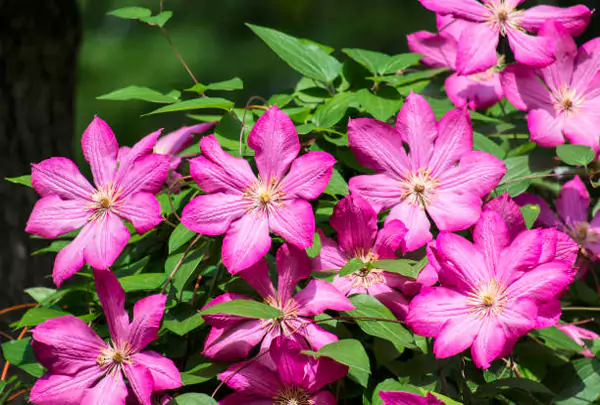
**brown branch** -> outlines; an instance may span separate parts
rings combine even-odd
[[[169,35],[167,30],[163,27],[159,27],[163,35],[166,39],[171,47],[173,51],[179,60],[190,77],[191,77],[195,84],[196,84],[200,83],[198,81],[191,70],[186,63],[182,56],[177,49],[174,44]]]
[[[24,388],[12,395],[7,399],[7,402],[10,402],[22,395],[30,391],[32,389],[30,388]]]
[[[26,304],[21,304],[10,307],[0,310],[0,315],[3,315],[10,312],[21,309],[37,307],[36,306],[39,304],[35,303],[30,303]]]

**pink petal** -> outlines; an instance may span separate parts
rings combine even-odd
[[[565,262],[556,261],[540,265],[540,266],[524,274],[507,288],[507,294],[512,297],[519,297],[528,298],[539,304],[549,301],[557,297],[573,280],[573,275],[569,273],[570,268]]]
[[[504,92],[508,100],[518,109],[525,111],[541,108],[549,110],[553,110],[553,103],[551,94],[547,87],[541,82],[536,69],[528,66],[517,64],[513,64],[506,67],[500,76],[501,81]]]
[[[111,404],[120,405],[125,405],[128,395],[128,390],[123,378],[122,372],[118,372],[113,376],[105,376],[92,388],[87,389],[84,396],[81,400],[81,404],[92,405],[105,405],[107,402],[107,398],[110,398]]]
[[[436,16],[436,24],[438,31],[442,34],[447,34],[453,37],[457,42],[460,38],[460,34],[467,28],[473,25],[478,24],[461,18],[456,18],[450,14],[445,14],[445,15],[437,13]]]
[[[542,69],[542,73],[544,80],[551,89],[559,89],[567,84],[571,83],[575,59],[577,55],[577,45],[565,27],[554,20],[550,20],[543,25],[540,31],[539,35],[554,39],[556,44],[556,61],[547,67]]]
[[[338,403],[336,398],[331,392],[327,391],[321,391],[316,394],[310,397],[310,399],[314,404],[325,405],[337,405],[337,402]]]
[[[565,223],[572,226],[576,226],[579,222],[588,222],[588,212],[590,201],[590,197],[587,189],[585,185],[581,180],[579,176],[575,176],[573,179],[564,184],[556,201],[556,205],[557,211]]]
[[[62,282],[70,277],[80,269],[85,264],[84,251],[87,245],[90,244],[93,237],[93,233],[95,229],[95,222],[88,222],[81,230],[71,243],[59,251],[55,259],[52,276],[55,283],[59,288]]]
[[[108,326],[112,340],[119,344],[124,343],[128,340],[129,316],[125,309],[125,293],[118,280],[112,272],[107,270],[94,270],[94,279],[99,300],[102,306]]]
[[[489,279],[492,275],[486,265],[484,257],[474,244],[462,237],[448,232],[441,232],[436,240],[436,246],[440,268],[440,277],[443,285],[451,284],[461,291],[468,292],[478,287],[480,283]]]
[[[78,405],[82,404],[82,398],[86,389],[92,385],[104,373],[96,365],[79,372],[73,376],[69,375],[55,374],[47,373],[41,378],[37,380],[29,395],[29,401],[35,404],[42,405]]]
[[[307,200],[311,200],[317,198],[327,186],[330,180],[333,171],[333,167],[336,162],[334,158],[329,153],[313,151],[306,154],[292,161],[289,173],[284,178],[282,184],[282,189],[288,199],[293,199],[298,198]]]
[[[517,61],[528,66],[537,67],[545,67],[551,64],[556,60],[555,56],[556,50],[556,44],[554,39],[540,36],[534,37],[517,29],[509,28],[507,31],[508,41]]]
[[[563,128],[563,120],[547,110],[543,109],[536,109],[529,112],[527,116],[528,125],[532,141],[544,147],[555,147],[565,142],[562,130]]]
[[[219,379],[235,391],[246,394],[253,394],[263,398],[273,398],[280,389],[282,385],[278,376],[271,371],[266,367],[258,362],[249,361],[232,365],[225,371],[219,374]]]
[[[207,235],[220,235],[225,233],[229,228],[232,222],[236,221],[246,213],[250,206],[250,202],[244,199],[238,194],[226,194],[221,192],[213,194],[205,194],[196,197],[184,207],[181,218],[181,222],[189,229],[195,232]]]
[[[373,119],[359,118],[349,120],[348,127],[348,134],[349,144],[352,151],[361,165],[376,171],[384,173],[393,178],[401,178],[408,168],[410,164],[402,143],[402,137],[394,128],[383,122]]]
[[[504,94],[500,80],[500,74],[496,73],[482,73],[481,75],[461,76],[457,74],[453,74],[446,79],[445,86],[448,97],[456,107],[462,107],[466,106],[470,109],[475,110],[480,110],[490,108],[504,98]]]
[[[249,396],[245,394],[234,393],[229,395],[228,395],[218,402],[219,405],[238,405],[242,404],[247,405],[272,405],[273,403],[272,397],[267,399],[261,397],[253,396]]]
[[[414,53],[424,54],[424,58],[420,61],[425,65],[434,68],[444,68],[448,67],[454,69],[458,44],[457,39],[445,32],[439,34],[435,34],[424,31],[419,31],[407,36],[409,50]]]
[[[488,271],[492,274],[497,264],[500,254],[510,243],[510,237],[508,229],[504,220],[498,213],[492,210],[486,210],[482,213],[481,217],[474,227],[473,234],[473,240],[479,251],[483,253],[484,258]]]
[[[554,230],[550,230],[557,234],[555,260],[560,260],[565,262],[573,267],[575,264],[579,252],[579,248],[576,242],[575,242],[566,234],[562,232]]]
[[[494,67],[498,61],[496,51],[499,40],[499,32],[491,26],[487,24],[474,24],[462,32],[458,45],[456,64],[456,69],[459,74],[464,75],[470,75],[476,73],[483,72],[490,68]]]
[[[96,269],[108,269],[118,257],[129,240],[130,236],[129,231],[118,216],[107,210],[103,217],[93,220],[86,225],[82,231],[89,227],[89,238],[87,238],[84,250],[85,261],[91,266]]]
[[[521,206],[527,205],[531,205],[531,204],[540,206],[540,213],[537,220],[536,219],[536,224],[545,227],[555,227],[559,229],[563,229],[564,225],[560,219],[556,215],[545,200],[539,196],[527,193],[523,193],[515,198],[515,201]]]
[[[155,153],[164,154],[172,156],[176,155],[182,152],[194,142],[194,134],[200,134],[210,129],[215,126],[215,122],[207,122],[191,126],[184,126],[160,138],[154,147]]]
[[[407,299],[399,292],[384,284],[374,284],[368,288],[368,294],[373,296],[379,300],[383,304],[400,320],[405,320],[408,313],[409,303]]]
[[[377,214],[366,200],[359,195],[351,195],[347,196],[337,203],[330,219],[330,224],[336,231],[338,235],[338,241],[342,249],[350,255],[356,255],[360,252],[366,252],[370,251],[376,238],[378,229],[377,222]]]
[[[141,405],[152,405],[151,397],[154,386],[152,375],[149,370],[139,363],[135,363],[131,364],[125,364],[123,367],[124,372],[131,388]]]
[[[373,249],[373,253],[382,259],[396,259],[396,252],[399,248],[405,251],[403,244],[408,230],[402,222],[398,220],[392,220],[387,222],[383,228],[377,233],[377,237]]]
[[[468,297],[461,294],[451,289],[443,287],[425,287],[421,291],[410,303],[409,312],[407,319],[407,323],[414,333],[428,337],[434,337],[438,335],[447,321],[459,317],[470,316],[470,307],[467,306]]]
[[[262,298],[275,297],[276,295],[272,282],[269,276],[269,268],[266,260],[262,259],[252,266],[240,272],[239,275],[255,289],[260,294]]]
[[[392,209],[386,219],[386,224],[394,220],[399,220],[405,225],[408,230],[405,236],[404,247],[407,251],[413,251],[424,245],[432,239],[432,236],[430,230],[430,223],[424,209],[419,205],[413,205],[406,201],[402,201]]]
[[[374,175],[361,175],[350,178],[349,183],[349,188],[352,194],[357,194],[366,199],[377,212],[388,209],[395,206],[402,197],[402,188],[398,186],[398,179],[393,178],[385,174],[376,174]]]
[[[42,365],[54,373],[68,374],[73,375],[91,366],[96,366],[96,360],[101,351],[106,345],[90,327],[83,321],[73,316],[64,316],[47,320],[33,329],[33,345],[36,356]]]
[[[557,298],[540,305],[538,305],[538,311],[536,320],[535,329],[541,329],[551,327],[557,325],[562,314],[561,301]]]
[[[64,200],[57,195],[49,195],[37,201],[32,211],[25,230],[27,232],[39,236],[47,238],[54,238],[82,227],[87,223],[91,213],[89,209],[89,202],[82,199]]]
[[[598,37],[587,42],[579,49],[576,61],[576,67],[573,75],[573,79],[571,83],[571,87],[580,91],[583,91],[591,85],[598,76],[597,76],[600,69],[600,40]]]
[[[484,319],[478,334],[473,343],[471,351],[474,363],[478,368],[487,369],[491,366],[492,361],[499,357],[503,350],[507,340],[502,324],[493,319]]]
[[[327,385],[339,380],[345,376],[348,371],[348,367],[336,362],[328,357],[321,357],[314,361],[310,361],[305,369],[306,370],[305,377],[305,387],[308,392],[316,392],[321,390]],[[320,404],[318,401],[316,404]]]
[[[131,346],[134,351],[138,352],[142,350],[151,342],[158,338],[158,331],[160,328],[162,318],[164,313],[167,296],[162,294],[158,294],[149,296],[140,300],[134,305],[133,316],[133,320],[129,328],[127,341]]]
[[[262,341],[267,331],[261,321],[253,320],[248,320],[229,328],[221,329],[213,327],[207,337],[202,355],[205,357],[215,361],[226,362],[236,361],[247,357],[251,350]]]
[[[313,270],[319,271],[328,270],[340,269],[347,263],[348,259],[345,253],[333,239],[326,237],[319,228],[318,232],[320,236],[321,244],[321,249],[318,256],[311,260]]]
[[[132,223],[137,233],[142,234],[152,229],[161,223],[164,219],[161,214],[161,208],[160,204],[154,195],[146,192],[140,192],[129,196],[119,205],[118,210],[119,215]]]
[[[448,169],[438,177],[440,184],[439,189],[449,192],[463,194],[471,193],[480,197],[484,197],[496,187],[506,172],[506,167],[503,161],[487,153],[478,151],[468,151],[461,156],[459,165]]]
[[[457,17],[465,19],[470,21],[483,22],[488,12],[486,8],[480,3],[475,0],[419,0],[422,5],[426,8],[437,13],[444,14],[451,14]]]
[[[545,22],[551,19],[565,26],[572,36],[579,36],[585,29],[588,25],[590,21],[592,13],[587,6],[581,5],[565,8],[544,5],[540,5],[523,11],[519,18],[519,25],[529,32],[536,33]]]
[[[210,314],[202,315],[207,324],[221,328],[232,326],[234,326],[240,322],[248,320],[248,318],[240,316],[227,314],[218,313],[216,314]],[[270,289],[273,290],[270,280],[260,280],[264,277],[268,278],[268,268],[265,269],[265,275],[253,273],[254,268],[260,267],[262,271],[263,264],[266,265],[265,261],[262,260],[254,266],[241,272],[240,276],[252,286],[255,287],[255,284],[266,282],[270,283]],[[234,293],[224,293],[210,300],[202,309],[202,311],[221,303],[226,302],[240,300],[253,300],[245,295]],[[247,270],[250,274],[244,274]],[[261,278],[257,281],[254,278]]]
[[[276,106],[273,106],[262,115],[257,121],[249,135],[248,140],[248,145],[256,152],[255,159],[261,177],[265,182],[272,178],[282,179],[289,167],[291,162],[296,158],[300,150],[300,145],[299,138],[293,123],[287,115]]]
[[[267,220],[254,214],[247,214],[231,224],[223,241],[222,256],[223,263],[232,275],[251,266],[259,261],[268,251],[271,245],[271,239],[269,233],[269,229]]]
[[[294,341],[283,337],[277,337],[272,343],[270,347],[270,355],[276,366],[282,384],[286,386],[291,386],[302,387],[305,373],[304,369],[308,362],[309,358],[300,352],[304,348]]]
[[[278,273],[278,297],[280,302],[285,303],[291,298],[299,281],[310,277],[311,271],[311,267],[306,252],[292,245],[284,244],[277,250],[276,257],[276,261]]]
[[[380,391],[379,395],[384,402],[384,405],[430,405],[426,398],[416,394],[406,392],[402,392]],[[435,401],[431,405],[438,405]],[[442,402],[438,401],[440,405],[444,405]]]
[[[150,154],[139,158],[126,170],[119,170],[117,177],[116,182],[121,189],[122,196],[126,197],[134,193],[143,192],[154,194],[158,193],[166,181],[170,167],[170,160],[166,155]]]
[[[52,195],[57,195],[64,199],[82,199],[89,200],[91,196],[95,193],[95,190],[80,172],[74,162],[69,159],[60,157],[55,157],[45,160],[37,164],[32,164],[32,173],[31,178],[32,184],[35,189],[42,197]]]
[[[200,142],[200,146],[203,156],[189,160],[190,164],[190,172],[195,182],[207,193],[223,192],[228,193],[240,193],[245,190],[257,180],[248,162],[242,158],[235,158],[224,152],[214,135],[202,137]]]
[[[119,163],[118,176],[121,176],[125,173],[131,170],[137,159],[151,154],[159,136],[162,132],[162,128],[147,135],[130,148],[122,147],[119,151],[118,159]]]
[[[458,192],[454,191],[440,190],[435,197],[427,207],[427,212],[440,230],[453,232],[466,229],[475,223],[479,218],[481,214],[481,197],[471,192]]]
[[[165,357],[154,351],[146,351],[134,354],[132,358],[134,362],[140,364],[150,372],[153,382],[153,391],[159,391],[178,388],[182,386],[181,378],[179,371],[171,359]]]
[[[414,172],[427,167],[432,153],[432,146],[437,135],[436,118],[431,108],[426,100],[422,96],[412,93],[407,97],[403,106],[398,115],[396,123],[396,129],[403,139],[408,145],[410,150],[409,157],[412,168]]]
[[[83,133],[81,143],[83,154],[86,160],[90,165],[95,184],[101,188],[113,182],[117,167],[118,144],[113,132],[106,122],[96,116]]]
[[[521,298],[510,302],[505,306],[500,314],[500,320],[504,325],[505,334],[509,342],[528,333],[535,325],[537,314],[537,306],[530,298]]]
[[[486,210],[491,210],[496,212],[501,216],[507,227],[512,241],[518,234],[526,229],[525,222],[516,199],[514,201],[509,195],[507,191],[504,194],[489,201],[484,208]],[[526,194],[522,194],[516,198],[520,198]]]
[[[480,332],[484,320],[478,318],[468,313],[467,315],[459,316],[449,319],[444,325],[434,342],[434,353],[437,358],[447,358],[460,353],[470,347],[474,342]]]
[[[305,339],[309,342],[312,349],[318,351],[324,346],[331,343],[338,341],[338,337],[334,334],[326,331],[319,326],[315,324],[308,322],[302,322],[302,327],[297,331],[306,338]]]
[[[268,219],[270,229],[286,241],[300,248],[304,249],[311,246],[313,241],[315,230],[315,220],[311,204],[305,200],[299,199],[295,199],[286,201],[271,214]]]
[[[322,313],[327,309],[339,311],[346,311],[356,309],[345,296],[331,284],[325,281],[312,279],[305,288],[295,295],[293,299],[298,307],[298,315],[303,316],[313,316]]]
[[[438,136],[435,143],[433,154],[428,167],[433,177],[437,177],[443,172],[456,165],[456,163],[465,153],[473,151],[473,131],[470,116],[466,109],[457,109],[449,112],[437,123]]]
[[[600,114],[597,113],[600,106],[600,99],[589,101],[583,105],[582,110],[572,116],[566,118],[564,122],[564,135],[571,143],[576,144],[584,145],[593,149],[596,153],[600,152],[599,138],[600,134],[599,125],[600,127]]]
[[[536,230],[522,231],[512,242],[511,245],[506,248],[500,255],[498,263],[496,267],[496,278],[501,281],[508,283],[519,277],[521,273],[537,266],[542,251],[543,243],[543,235],[542,230]]]

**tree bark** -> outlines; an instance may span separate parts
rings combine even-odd
[[[77,53],[81,30],[76,0],[0,0],[0,174],[4,177],[13,177],[30,173],[30,164],[54,156],[71,156],[73,151],[75,78]],[[34,191],[27,187],[9,183],[1,179],[0,185],[0,281],[2,288],[0,295],[0,308],[30,301],[22,290],[38,285],[49,285],[54,255],[31,256],[31,252],[49,243],[33,239],[23,231],[34,203],[39,198]]]

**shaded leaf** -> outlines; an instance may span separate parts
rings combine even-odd
[[[127,87],[113,91],[109,93],[97,97],[98,100],[113,100],[117,101],[138,100],[156,103],[164,103],[168,104],[177,102],[179,99],[179,92],[172,92],[167,94],[163,94],[150,88],[132,85]]]

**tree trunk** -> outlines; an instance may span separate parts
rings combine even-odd
[[[73,151],[75,78],[77,53],[81,31],[76,0],[0,0],[0,173],[2,177],[12,177],[30,173],[30,163],[37,162],[52,156],[71,156]],[[0,297],[0,308],[30,301],[22,290],[37,285],[49,285],[54,255],[31,256],[31,252],[47,244],[47,242],[33,239],[23,231],[34,203],[39,198],[32,189],[0,180],[0,282],[3,288]]]

